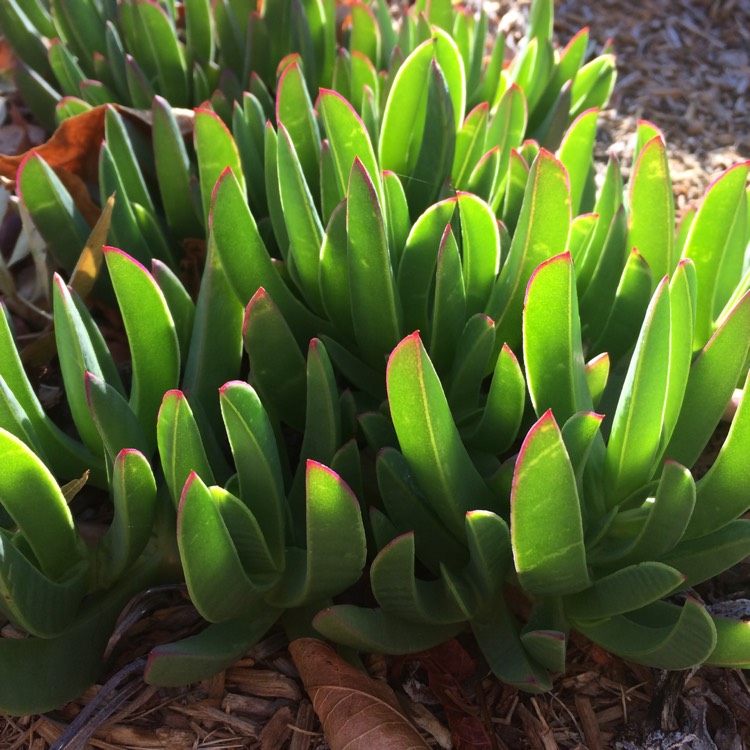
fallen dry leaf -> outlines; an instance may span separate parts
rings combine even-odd
[[[98,178],[98,167],[100,147],[105,134],[105,115],[107,106],[114,107],[121,114],[142,128],[148,130],[152,123],[152,113],[147,110],[139,110],[115,104],[99,106],[64,120],[47,141],[21,154],[15,155],[0,155],[0,175],[14,181],[18,167],[30,151],[38,153],[52,168],[72,173],[87,181],[96,182]],[[182,134],[186,135],[191,132],[193,124],[193,111],[180,109],[174,111]]]
[[[9,73],[13,68],[15,56],[7,40],[8,39],[0,38],[0,76]]]
[[[84,179],[96,179],[98,168],[99,148],[104,135],[104,119],[106,107],[103,105],[63,121],[47,142],[32,149],[37,153],[53,168],[60,168],[79,175]],[[0,175],[8,179],[15,180],[18,167],[27,154],[9,156],[0,155]]]
[[[291,642],[289,649],[321,723],[331,750],[426,750],[429,746],[405,716],[394,693],[386,683],[374,679],[342,660],[330,646],[314,638],[303,638]]]
[[[71,276],[69,284],[85,302],[87,300],[93,288],[101,270],[103,262],[103,248],[108,234],[116,196],[112,195],[107,201],[103,210],[78,260]]]

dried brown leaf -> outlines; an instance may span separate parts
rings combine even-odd
[[[58,127],[47,142],[33,149],[37,153],[53,168],[61,168],[79,175],[85,179],[90,178],[95,179],[98,171],[99,148],[104,135],[104,119],[106,106],[99,106],[81,114],[67,119]],[[26,154],[10,156],[0,155],[0,175],[15,181],[17,169]]]
[[[146,131],[150,130],[152,123],[151,111],[145,110],[138,110],[120,105],[114,104],[97,106],[92,109],[64,120],[46,142],[18,155],[0,155],[0,175],[11,180],[15,180],[17,169],[27,154],[33,151],[42,156],[49,166],[56,170],[63,170],[76,175],[86,181],[97,182],[98,172],[99,150],[105,134],[105,117],[107,105],[113,107],[121,114]],[[174,110],[182,135],[190,134],[193,126],[193,114],[191,110]]]
[[[331,750],[425,750],[429,746],[405,716],[394,693],[386,683],[375,680],[342,660],[330,646],[316,639],[302,638],[290,643],[290,651],[316,712],[320,719]]]
[[[10,72],[13,68],[15,56],[6,38],[0,38],[0,75],[4,75]]]
[[[84,301],[87,300],[95,284],[103,263],[103,247],[108,234],[115,201],[114,194],[107,201],[103,210],[77,262],[70,279],[70,285]]]

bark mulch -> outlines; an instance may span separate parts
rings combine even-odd
[[[618,748],[622,750],[740,750],[750,746],[750,671],[703,668],[670,674],[628,663],[573,635],[566,674],[556,680],[552,692],[531,697],[499,683],[476,658],[471,673],[453,681],[450,688],[437,690],[422,662],[371,656],[364,660],[370,674],[389,681],[404,708],[431,747],[491,750],[536,750]],[[620,156],[626,169],[632,157],[633,134],[639,117],[654,121],[666,133],[678,210],[683,211],[725,167],[750,157],[750,0],[652,0],[643,4],[606,0],[560,0],[557,10],[557,28],[563,42],[585,24],[600,45],[612,37],[621,74],[610,110],[604,114],[599,140],[602,159],[611,148]],[[141,656],[149,646],[196,627],[198,618],[180,591],[155,592],[151,614],[138,620],[115,645],[117,672],[114,684],[95,686],[76,702],[46,716],[0,717],[0,750],[43,750],[68,737],[67,748],[90,747],[105,750],[243,748],[304,750],[329,747],[280,632],[273,632],[230,669],[208,681],[182,689],[159,689],[143,684]],[[696,592],[709,606],[729,608],[737,615],[750,618],[750,565],[746,562]],[[502,17],[501,26],[518,39],[529,3],[490,2],[485,5]],[[452,735],[447,720],[462,711],[469,731]],[[453,645],[471,659],[472,643],[468,640]],[[94,736],[69,736],[79,723]]]

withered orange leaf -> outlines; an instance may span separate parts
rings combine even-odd
[[[79,175],[84,179],[96,179],[98,168],[99,148],[104,135],[104,119],[106,107],[102,105],[63,121],[47,142],[32,149],[37,153],[53,168],[60,168]],[[14,181],[18,167],[27,154],[11,156],[0,155],[0,175]]]
[[[103,265],[103,248],[108,234],[116,196],[112,195],[107,201],[103,210],[80,256],[72,273],[69,284],[79,295],[86,302],[94,286]]]
[[[429,746],[406,717],[394,693],[386,683],[374,679],[342,660],[330,646],[314,638],[301,638],[290,643],[290,651],[315,710],[320,719],[331,750],[426,750]]]
[[[85,181],[97,182],[100,147],[105,135],[105,121],[106,107],[111,106],[143,130],[149,131],[153,122],[151,112],[147,110],[138,110],[120,105],[114,104],[99,106],[64,120],[46,142],[34,147],[22,154],[9,156],[0,154],[0,175],[11,180],[15,180],[18,167],[31,150],[37,153],[59,174],[64,171],[77,175]],[[187,135],[192,132],[193,122],[193,110],[175,109],[175,114],[181,133]]]

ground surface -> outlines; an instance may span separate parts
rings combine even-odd
[[[374,656],[365,662],[372,675],[387,678],[430,747],[451,747],[448,717],[465,716],[459,747],[495,750],[574,748],[737,750],[750,746],[750,687],[747,673],[706,669],[669,675],[623,662],[584,640],[573,638],[567,674],[556,681],[552,693],[534,697],[521,695],[488,676],[480,661],[471,661],[469,641],[433,655],[429,673],[421,662],[394,663]],[[601,43],[613,38],[621,77],[600,133],[601,155],[613,148],[628,166],[633,131],[638,117],[652,120],[665,130],[672,160],[672,176],[679,209],[698,198],[714,176],[731,164],[750,157],[750,0],[651,0],[643,5],[609,0],[561,0],[556,23],[563,43],[584,24],[591,27],[592,37]],[[95,748],[260,748],[264,750],[322,748],[327,744],[281,634],[272,634],[229,671],[206,683],[179,690],[159,690],[142,685],[137,676],[123,681],[113,694],[125,699],[88,742]],[[55,742],[85,706],[96,707],[96,687],[79,701],[50,716],[0,720],[0,750],[45,749]],[[118,646],[120,664],[127,664],[148,641],[172,638],[194,625],[193,615],[181,599],[164,594],[154,614],[139,621]],[[708,599],[750,599],[750,569],[746,563],[701,593]],[[500,25],[514,32],[523,27],[525,4],[487,3],[497,12],[507,11]],[[397,747],[387,742],[369,748]],[[463,670],[462,679],[449,680]],[[83,724],[93,727],[96,717]]]

